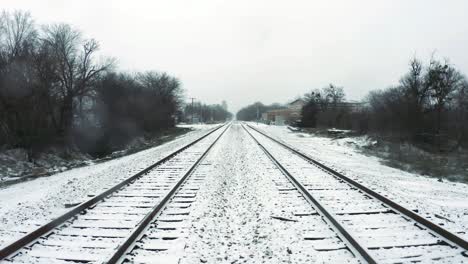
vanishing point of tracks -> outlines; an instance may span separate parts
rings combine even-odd
[[[243,125],[246,131],[295,188],[282,187],[282,195],[298,191],[312,206],[318,215],[336,232],[332,235],[325,232],[316,232],[303,238],[310,240],[334,241],[319,250],[326,251],[349,251],[362,262],[373,263],[468,263],[468,242],[455,234],[450,232],[396,203],[386,198],[357,182],[341,174],[286,144],[268,135],[255,127]]]
[[[186,214],[187,204],[194,200],[197,189],[197,175],[193,175],[209,151],[227,129],[225,125],[218,127],[145,169],[108,190],[81,204],[65,214],[39,228],[4,248],[0,250],[0,262],[13,263],[68,263],[72,262],[87,263],[117,263],[128,259],[127,255],[134,247],[165,207],[170,206],[171,213],[167,221],[171,223],[175,222]],[[173,234],[168,240],[178,237]],[[158,248],[165,247],[159,243]],[[161,240],[166,241],[164,235]]]

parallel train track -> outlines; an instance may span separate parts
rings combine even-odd
[[[161,211],[169,202],[176,203],[183,203],[192,196],[189,191],[181,194],[180,190],[192,175],[209,151],[228,128],[224,125],[216,127],[201,137],[175,151],[166,157],[131,177],[89,200],[79,205],[70,211],[19,239],[11,244],[0,250],[0,262],[11,263],[68,263],[72,262],[89,263],[116,263],[121,262],[127,253]]]
[[[185,246],[185,242],[190,206],[194,201],[204,179],[209,173],[209,164],[203,162],[207,154],[229,127],[219,126],[198,139],[176,151],[144,170],[41,227],[8,246],[0,250],[0,262],[11,263],[97,263],[147,263],[157,259],[162,260],[170,254],[160,254]],[[442,263],[468,263],[468,242],[454,234],[353,180],[339,173],[305,154],[253,127],[243,125],[245,130],[274,164],[284,178],[275,180],[280,192],[295,201],[298,193],[312,205],[313,211],[297,213],[304,216],[304,223],[309,223],[308,230],[317,229],[304,235],[304,239],[317,243],[316,251],[330,252],[330,259],[366,263],[412,263],[419,262]],[[297,209],[304,208],[299,202]]]
[[[338,172],[284,143],[268,135],[259,129],[249,125],[243,125],[246,131],[296,188],[302,195],[309,201],[317,212],[330,224],[347,247],[353,254],[364,262],[371,263],[414,263],[418,262],[445,263],[451,263],[468,262],[468,241],[428,220]],[[312,239],[328,239],[320,235]]]

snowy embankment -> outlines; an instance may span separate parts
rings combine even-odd
[[[270,126],[252,123],[255,126],[290,145],[351,178],[359,181],[366,186],[403,205],[410,209],[417,209],[419,213],[425,216],[431,216],[443,222],[445,227],[453,232],[458,232],[460,236],[468,239],[468,195],[468,184],[446,181],[440,182],[436,179],[396,169],[382,164],[381,159],[362,154],[354,145],[369,143],[358,139],[349,144],[352,139],[348,138],[338,140],[325,137],[314,136],[306,133],[294,132],[283,126]]]
[[[27,150],[23,148],[19,148],[3,150],[0,149],[0,188],[9,185],[41,177],[49,176],[75,168],[101,163],[113,159],[129,155],[164,143],[170,141],[187,132],[190,131],[190,125],[181,125],[176,128],[166,130],[154,135],[136,137],[129,142],[122,148],[106,155],[102,153],[99,158],[94,158],[90,155],[75,148],[52,146],[46,148],[35,154],[32,160],[29,159]],[[205,125],[195,125],[200,129]]]
[[[23,232],[30,231],[67,211],[67,207],[84,201],[145,168],[172,152],[207,132],[213,125],[197,125],[192,127],[196,130],[183,135],[168,143],[130,155],[94,165],[74,169],[47,177],[39,178],[31,181],[20,183],[0,189],[0,247],[4,246],[9,242],[20,237]]]

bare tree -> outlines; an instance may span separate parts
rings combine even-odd
[[[410,62],[410,67],[409,72],[400,79],[400,83],[405,100],[406,110],[406,115],[403,120],[406,122],[406,126],[412,136],[415,136],[423,127],[422,123],[425,109],[425,105],[427,101],[429,87],[425,85],[423,73],[423,65],[418,59],[414,58]]]
[[[35,52],[35,46],[37,42],[37,33],[35,29],[34,23],[29,13],[18,11],[12,13],[3,12],[1,15],[0,40],[0,113],[1,132],[3,137],[7,138],[10,144],[20,146],[29,146],[35,139],[36,135],[40,134],[43,130],[41,126],[45,116],[38,110],[41,105],[39,93],[36,85],[35,72],[33,65],[33,56]]]
[[[326,100],[333,106],[336,107],[337,104],[343,102],[345,98],[345,94],[343,88],[344,87],[339,87],[332,84],[328,84],[330,85],[324,88],[323,89],[323,95]]]
[[[46,147],[53,143],[65,146],[70,143],[85,151],[107,153],[123,146],[134,137],[172,127],[182,99],[181,81],[164,73],[148,72],[137,76],[126,74],[110,74],[114,64],[114,59],[98,59],[99,43],[93,39],[85,40],[79,31],[66,24],[53,24],[38,30],[28,12],[2,12],[0,16],[0,146],[26,148],[31,155],[34,149]],[[100,151],[97,143],[102,141],[107,142]]]
[[[51,51],[55,61],[55,69],[58,82],[57,83],[58,92],[62,100],[59,112],[58,127],[60,133],[63,137],[69,135],[73,122],[73,117],[77,104],[81,107],[83,97],[90,95],[93,89],[92,84],[101,73],[112,67],[113,62],[109,61],[103,64],[96,63],[93,56],[98,51],[99,47],[98,43],[94,40],[83,41],[80,32],[65,24],[55,24],[45,28],[45,36],[43,40]]]
[[[3,28],[4,33],[1,42],[4,43],[4,48],[10,59],[18,56],[23,55],[31,49],[34,44],[34,40],[36,39],[37,33],[34,22],[29,12],[16,11],[11,14],[5,11],[3,11],[1,20],[3,25],[0,28]]]
[[[316,99],[320,106],[320,110],[317,117],[317,125],[321,126],[340,127],[342,118],[345,113],[344,108],[339,105],[344,101],[345,95],[343,88],[330,84],[319,91],[315,91]]]
[[[457,70],[451,66],[446,61],[442,63],[433,59],[432,59],[430,63],[426,77],[426,83],[429,93],[432,105],[437,113],[436,128],[436,133],[440,134],[441,127],[441,123],[442,113],[446,106],[452,99],[453,94],[462,84],[463,79],[461,74]]]
[[[301,122],[301,126],[306,127],[316,127],[317,123],[317,116],[320,110],[320,105],[321,101],[323,101],[321,96],[320,91],[316,90],[304,95],[304,99],[306,103],[305,104],[301,110],[301,114],[302,118]]]

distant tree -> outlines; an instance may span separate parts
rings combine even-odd
[[[285,108],[283,105],[275,103],[270,105],[264,105],[264,104],[260,102],[256,102],[243,108],[238,111],[236,115],[237,120],[250,121],[252,121],[257,120],[261,118],[262,114],[268,111],[277,109],[281,109]]]
[[[317,116],[320,110],[320,108],[321,96],[319,92],[315,91],[305,95],[304,99],[306,103],[305,104],[302,109],[301,112],[302,117],[301,126],[306,127],[316,127],[317,123]]]
[[[147,131],[156,131],[162,128],[173,127],[175,124],[175,117],[177,110],[181,107],[182,99],[182,91],[180,85],[180,81],[176,78],[172,77],[165,73],[160,73],[151,71],[146,73],[137,74],[136,79],[137,81],[143,88],[144,93],[153,100],[146,100],[145,98],[141,98],[142,107],[145,109],[146,113],[151,113],[151,115],[143,115],[139,117],[144,119],[143,128]]]
[[[96,93],[97,104],[96,109],[101,130],[96,133],[97,137],[88,137],[88,144],[84,144],[84,148],[92,152],[96,155],[111,152],[122,147],[132,139],[138,136],[149,135],[174,126],[176,116],[180,108],[180,104],[182,100],[182,90],[179,80],[164,73],[151,71],[132,75],[124,73],[119,74],[111,72],[103,75],[96,84]],[[85,130],[81,135],[88,136],[95,136],[86,134]]]
[[[425,83],[423,73],[423,65],[418,59],[414,58],[410,61],[410,68],[409,72],[400,79],[400,84],[404,94],[404,98],[406,107],[406,116],[402,118],[404,118],[405,126],[410,134],[414,137],[423,127],[424,116],[425,108],[425,104],[427,103],[428,91],[428,87]]]
[[[345,94],[343,88],[344,87],[338,87],[332,84],[328,84],[330,85],[324,88],[323,89],[323,98],[327,103],[332,105],[332,106],[336,107],[337,104],[343,102],[345,98]]]
[[[367,98],[370,108],[372,114],[371,119],[371,128],[378,132],[390,134],[393,133],[399,133],[406,130],[404,128],[404,122],[401,121],[406,115],[406,110],[404,90],[399,87],[391,87],[384,90],[370,92]]]
[[[340,106],[343,101],[344,103],[345,95],[343,87],[338,87],[332,84],[322,89],[321,97],[322,105],[319,120],[322,125],[333,127],[341,127],[341,120],[345,114],[346,109]]]
[[[452,99],[453,93],[459,89],[459,87],[463,85],[463,77],[456,69],[452,67],[446,62],[442,63],[435,60],[431,60],[425,79],[432,105],[437,113],[436,128],[436,133],[440,134],[442,118],[442,114],[447,105]]]
[[[399,136],[403,140],[411,140],[433,146],[437,146],[437,150],[441,151],[443,146],[447,147],[455,141],[457,147],[467,141],[464,136],[467,130],[466,125],[467,112],[466,107],[467,101],[466,96],[467,82],[465,77],[446,61],[442,62],[434,59],[425,67],[418,59],[411,59],[409,71],[400,80],[400,85],[379,91],[372,91],[367,98],[369,106],[365,113],[369,121],[367,123],[369,131]]]
[[[305,95],[306,104],[303,108],[302,119],[302,125],[307,126],[338,127],[342,126],[342,119],[347,111],[340,105],[343,101],[344,103],[345,95],[343,87],[340,87],[330,84],[320,90],[316,89],[310,93]]]
[[[207,105],[199,102],[194,105],[194,108],[199,110],[192,113],[191,108],[192,108],[191,104],[187,104],[185,108],[186,117],[186,121],[191,122],[189,117],[193,114],[198,117],[201,122],[223,122],[228,120],[232,118],[232,114],[226,110],[226,108],[221,105],[217,104],[211,105]]]

